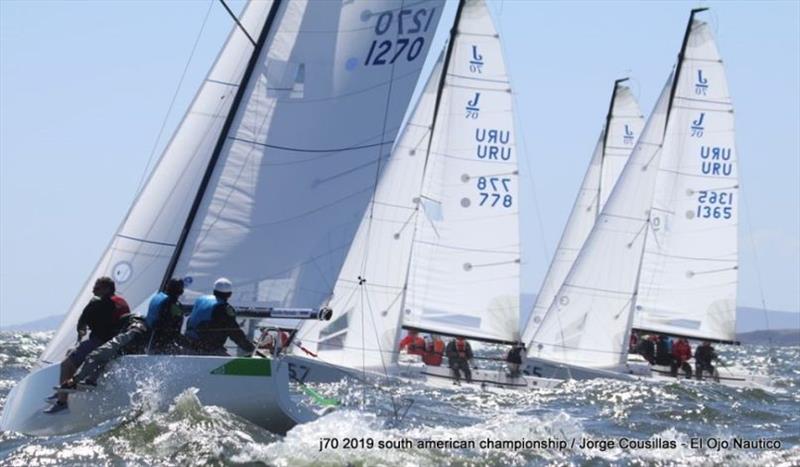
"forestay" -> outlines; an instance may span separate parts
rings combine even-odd
[[[327,300],[363,213],[374,190],[383,160],[388,157],[442,11],[442,1],[407,2],[383,0],[334,2],[282,1],[271,31],[226,140],[177,265],[176,274],[191,279],[186,296],[190,299],[211,290],[214,279],[221,274],[233,280],[233,302],[239,305],[295,307],[316,307]]]
[[[648,218],[660,157],[672,81],[670,76],[638,142],[564,282],[559,289],[528,349],[528,355],[565,363],[595,367],[611,367],[623,363],[626,357],[628,332],[630,327],[640,262],[648,229]]]
[[[83,308],[92,296],[91,289],[93,281],[100,276],[111,276],[116,282],[118,292],[126,298],[132,308],[141,311],[147,300],[159,287],[201,179],[227,116],[253,49],[247,37],[238,27],[234,27],[220,53],[156,166],[82,290],[71,307],[65,319],[41,357],[42,362],[60,361],[76,337],[76,324]],[[272,2],[265,1],[249,3],[239,20],[251,35],[258,36],[264,24]]]
[[[519,279],[518,176],[511,89],[503,58],[500,40],[484,1],[465,2],[452,46],[452,52],[440,98],[440,106],[419,196],[419,215],[414,220],[413,243],[402,320],[404,326],[436,332],[503,341],[515,341],[518,333]]]
[[[735,319],[738,257],[737,234],[739,191],[734,135],[734,114],[723,65],[708,24],[694,20],[687,43],[669,121],[670,130],[664,143],[658,179],[656,183],[651,220],[652,229],[645,249],[634,323],[634,328],[671,334],[730,341],[735,340]]]
[[[639,106],[629,87],[621,84],[619,80],[615,83],[608,114],[577,197],[544,280],[537,296],[537,300],[523,332],[522,341],[529,345],[554,297],[564,280],[611,192],[640,135],[644,122]]]

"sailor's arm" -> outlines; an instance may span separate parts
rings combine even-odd
[[[225,309],[224,317],[225,315],[223,329],[227,329],[227,336],[239,346],[245,352],[251,353],[255,350],[255,346],[250,341],[241,329],[235,319],[235,310],[229,306]]]

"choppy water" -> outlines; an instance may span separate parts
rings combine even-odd
[[[453,389],[438,390],[401,384],[385,384],[380,390],[349,382],[322,386],[320,390],[343,401],[344,407],[311,423],[295,427],[285,436],[275,435],[217,407],[203,406],[189,389],[162,410],[143,399],[124,416],[85,433],[64,437],[40,438],[0,431],[0,465],[240,465],[445,465],[618,465],[800,465],[800,347],[767,348],[760,345],[722,348],[722,357],[755,371],[773,376],[776,393],[753,389],[734,389],[712,384],[685,382],[665,384],[606,381],[569,382],[555,389],[523,392],[501,390]],[[583,440],[619,442],[621,438],[667,442],[674,441],[677,447],[660,449],[584,448],[514,450],[512,446],[499,449],[464,448],[440,449],[378,449],[378,443],[430,440],[474,441],[477,447],[482,440]],[[50,337],[45,333],[0,333],[0,406],[15,382],[26,374]],[[693,438],[729,440],[735,437],[751,440],[762,438],[781,441],[780,450],[694,448],[682,446]],[[320,438],[337,438],[341,447],[320,452]],[[406,405],[414,400],[404,418],[392,417],[393,405]],[[358,449],[341,449],[345,438],[360,440]]]

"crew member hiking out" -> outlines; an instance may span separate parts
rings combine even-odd
[[[129,307],[123,298],[115,295],[116,290],[114,281],[110,277],[104,276],[96,280],[92,289],[93,297],[83,310],[77,323],[78,345],[68,353],[67,357],[61,362],[59,385],[69,381],[86,358],[88,354],[112,338],[119,332],[121,324],[120,318],[129,312]],[[66,395],[54,394],[48,399],[56,403],[45,411],[48,413],[57,413],[67,408]],[[83,340],[88,328],[90,332],[88,339]]]
[[[434,334],[429,342],[426,342],[425,352],[423,356],[423,362],[429,366],[441,366],[445,350],[445,345],[443,340],[439,336]]]
[[[201,354],[228,356],[224,345],[228,337],[237,344],[245,353],[252,354],[255,348],[241,329],[235,319],[235,309],[227,302],[232,294],[232,284],[227,278],[218,278],[214,285],[213,295],[202,296],[197,299],[187,322],[186,335],[193,349]]]
[[[122,331],[117,335],[90,353],[75,376],[61,385],[61,389],[77,389],[79,384],[91,386],[96,386],[97,380],[109,362],[123,355],[130,354],[140,354],[144,353],[149,334],[145,319],[137,315],[127,314],[121,318],[123,325]],[[66,401],[67,393],[63,391],[58,395]]]
[[[686,378],[691,379],[692,375],[692,367],[687,361],[692,358],[692,353],[691,346],[685,338],[680,338],[672,345],[672,350],[673,362],[671,368],[671,374],[673,377],[677,377],[679,368],[681,368],[685,374]]]
[[[417,355],[424,356],[425,352],[425,342],[423,337],[419,335],[418,331],[414,330],[409,330],[407,335],[400,341],[399,346],[400,351],[407,349],[407,353],[410,355]]]
[[[175,354],[182,353],[188,345],[188,340],[180,333],[183,322],[183,311],[179,299],[184,291],[184,283],[182,279],[172,277],[168,282],[164,291],[158,292],[150,301],[146,318],[146,324],[151,332],[147,352],[155,354]]]
[[[709,341],[705,341],[699,346],[698,346],[695,352],[696,372],[696,378],[701,381],[703,371],[706,371],[712,375],[715,381],[719,381],[718,375],[716,373],[712,361],[719,359],[714,348]]]
[[[461,377],[460,373],[463,371],[465,379],[469,382],[472,381],[469,361],[473,358],[473,353],[470,345],[461,335],[454,340],[451,340],[447,345],[445,352],[448,358],[449,367],[453,370],[455,380],[454,384],[459,384]]]

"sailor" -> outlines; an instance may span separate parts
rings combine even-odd
[[[505,360],[509,370],[509,376],[515,378],[520,376],[520,368],[522,364],[522,359],[525,352],[525,344],[521,342],[515,342],[507,354]]]
[[[230,337],[246,354],[252,354],[255,348],[241,329],[235,319],[235,309],[227,302],[232,294],[232,284],[227,278],[218,278],[214,285],[213,295],[202,296],[196,300],[192,311],[188,319],[185,333],[193,349],[202,354],[228,356],[224,346],[226,341]]]
[[[115,283],[110,277],[104,276],[96,280],[92,289],[93,297],[83,310],[77,323],[78,345],[68,353],[67,357],[61,362],[59,383],[62,384],[70,380],[85,359],[87,355],[116,335],[120,328],[120,316],[129,313],[129,308],[125,300],[115,294]],[[56,413],[67,408],[66,400],[62,402],[57,393],[50,398],[57,402],[45,412]],[[88,328],[90,332],[88,339],[83,340]]]
[[[61,388],[66,390],[77,389],[79,384],[91,386],[96,386],[97,380],[109,362],[125,354],[143,354],[148,341],[149,331],[144,318],[129,313],[121,318],[124,327],[119,334],[91,352],[75,376],[67,381],[61,384]],[[58,395],[58,401],[56,405],[67,406],[67,391],[60,391]]]
[[[678,374],[678,368],[682,369],[687,378],[691,379],[692,375],[692,367],[687,361],[692,358],[692,353],[691,346],[685,338],[680,338],[672,345],[672,350],[673,362],[671,368],[671,375],[676,378]]]
[[[470,345],[463,336],[459,336],[455,340],[451,340],[447,345],[445,352],[448,358],[449,367],[453,370],[455,378],[454,384],[460,383],[460,372],[463,371],[466,381],[471,383],[471,371],[469,362],[473,357],[472,349]]]
[[[418,331],[413,329],[408,331],[408,334],[399,342],[399,350],[401,351],[407,348],[407,353],[410,355],[417,355],[424,356],[425,352],[425,342],[422,336],[419,335]]]
[[[156,354],[180,354],[189,343],[181,333],[183,321],[183,311],[179,299],[184,291],[184,283],[182,279],[176,278],[170,278],[164,290],[154,295],[149,304],[146,319],[146,323],[151,332],[148,352]]]
[[[657,340],[657,336],[653,335],[645,337],[641,340],[637,346],[636,353],[640,354],[648,363],[652,365],[656,363],[655,356],[655,343]]]
[[[276,355],[288,346],[290,339],[289,334],[284,330],[276,328],[263,328],[259,343],[258,348],[266,350],[268,353]]]
[[[695,354],[696,368],[696,378],[701,381],[702,377],[702,372],[707,371],[714,377],[715,381],[720,381],[711,362],[718,359],[715,349],[711,345],[709,341],[704,341],[701,345],[697,347]]]
[[[430,340],[426,344],[425,352],[423,356],[423,362],[429,366],[441,366],[445,350],[445,345],[443,340],[436,334],[432,334]]]
[[[667,336],[662,334],[658,336],[658,340],[655,345],[656,349],[655,354],[655,363],[658,365],[672,366],[674,359],[670,351],[670,344]]]

